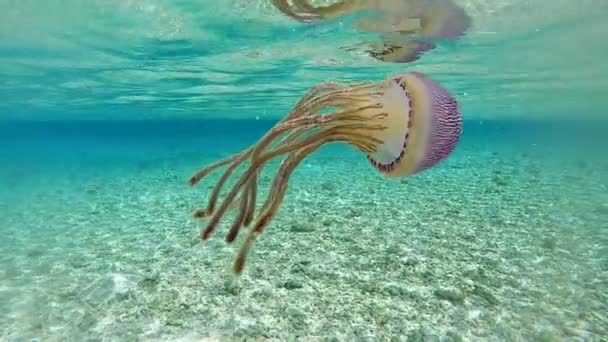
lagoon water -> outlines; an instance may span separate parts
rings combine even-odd
[[[605,100],[608,87],[607,2],[457,0],[472,18],[472,28],[460,40],[441,43],[412,64],[381,63],[361,51],[344,49],[376,36],[354,30],[351,17],[315,24],[300,24],[283,16],[268,1],[154,0],[132,1],[69,0],[0,2],[0,341],[228,341],[239,340],[366,341],[608,341],[608,171]],[[437,166],[413,177],[385,179],[353,148],[339,144],[327,145],[303,161],[291,177],[283,205],[251,251],[244,274],[235,283],[230,270],[239,244],[225,244],[226,224],[204,244],[197,241],[205,221],[192,218],[192,212],[203,205],[220,174],[214,173],[193,189],[186,182],[198,168],[250,146],[283,117],[310,87],[325,82],[382,81],[385,77],[410,71],[423,72],[442,84],[459,102],[464,118],[462,138],[452,156]],[[260,192],[265,194],[280,163],[273,161],[260,177]]]

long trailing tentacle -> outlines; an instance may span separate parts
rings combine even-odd
[[[309,145],[291,153],[283,162],[275,179],[272,189],[275,190],[279,183],[286,183],[289,176],[295,168],[305,157],[313,152],[326,142],[323,141],[319,141]],[[260,229],[251,229],[246,239],[242,244],[234,263],[233,272],[238,275],[242,272],[246,259],[255,240],[263,230]]]
[[[212,214],[220,194],[221,190],[226,182],[234,171],[239,166],[244,162],[251,153],[251,151],[249,150],[244,153],[238,156],[233,160],[231,165],[226,169],[215,186],[209,199],[207,207],[199,210],[195,211],[194,216],[198,218],[206,217]]]
[[[234,161],[247,152],[241,152],[233,155],[229,157],[215,162],[197,171],[194,175],[190,177],[189,182],[191,186],[194,186],[210,173],[219,168]]]
[[[212,214],[222,189],[234,170],[249,158],[253,158],[260,153],[278,137],[294,129],[308,126],[311,128],[318,124],[331,123],[332,121],[359,120],[364,120],[365,118],[355,114],[360,110],[366,109],[379,108],[380,104],[373,104],[360,108],[354,108],[345,112],[341,112],[320,116],[316,115],[300,116],[296,116],[279,124],[272,129],[253,146],[247,150],[237,155],[231,159],[232,164],[227,168],[214,188],[206,208],[195,211],[195,217],[199,218],[206,217]],[[298,132],[291,132],[294,134]]]
[[[284,144],[271,151],[253,158],[249,167],[226,196],[222,204],[210,219],[206,227],[201,233],[201,239],[206,240],[215,229],[221,218],[225,213],[243,186],[250,180],[251,176],[269,160],[273,158],[297,149],[319,140],[327,140],[327,137],[334,135],[341,129],[349,129],[349,135],[343,140],[351,141],[356,145],[368,149],[372,149],[374,145],[380,143],[380,141],[370,136],[365,135],[361,133],[354,133],[353,130],[381,130],[387,128],[382,126],[372,126],[364,124],[344,124],[323,130],[304,139],[288,144]]]
[[[282,165],[274,180],[273,184],[269,192],[269,195],[261,210],[254,228],[256,230],[261,231],[274,214],[281,202],[285,193],[289,176],[293,170],[289,168],[291,164],[288,162],[289,158],[287,158]],[[292,153],[299,153],[299,151],[306,149],[319,143],[324,144],[333,141],[352,141],[360,143],[361,141],[369,139],[374,144],[379,142],[364,135],[355,134],[351,131],[354,128],[359,130],[361,126],[356,127],[350,126],[337,127],[324,139],[313,142],[306,146],[300,147]],[[370,153],[375,151],[373,146],[365,147],[365,151]],[[380,127],[368,126],[372,129],[383,129],[386,127]],[[297,164],[292,165],[295,169]]]
[[[251,198],[252,185],[257,182],[256,175],[253,175],[251,180],[249,182],[248,186],[246,186],[241,196],[241,201],[238,214],[233,223],[226,237],[226,242],[232,242],[237,236],[238,232],[246,218],[249,214],[248,211],[250,208],[250,203],[255,197]]]
[[[351,85],[347,85],[332,83],[326,83],[311,88],[298,102],[286,117],[278,123],[282,123],[291,119],[305,115],[318,111],[321,106],[331,105],[331,98],[349,92],[356,96],[354,92],[374,87],[374,84],[369,82],[362,82],[362,83]],[[240,163],[248,157],[251,150],[255,145],[253,145],[248,149],[213,163],[196,172],[189,180],[191,186],[195,185],[212,172],[221,167],[231,163]]]
[[[369,97],[381,93],[376,84],[366,82],[350,87],[346,87],[342,89],[338,89],[310,99],[302,103],[301,105],[294,109],[294,112],[317,113],[325,107],[328,107],[346,104],[350,104],[369,101]]]
[[[216,162],[196,172],[189,180],[190,185],[193,186],[200,182],[205,177],[220,167],[230,164],[224,172],[219,181],[214,188],[210,198],[206,207],[195,211],[194,216],[198,218],[207,217],[213,212],[220,193],[225,183],[235,169],[250,157],[252,151],[255,145],[251,145],[248,149]],[[311,88],[298,102],[293,109],[281,122],[284,122],[307,114],[306,106],[311,100],[319,97],[323,93],[327,93],[324,95],[339,94],[345,90],[343,89],[348,89],[348,85],[342,85],[334,83],[326,83]],[[361,84],[351,86],[356,90]]]
[[[320,116],[316,115],[309,115],[295,118],[276,126],[272,129],[257,143],[252,152],[252,158],[254,158],[258,155],[279,136],[287,132],[298,128],[305,127],[309,129],[312,129],[321,125],[330,125],[337,122],[358,121],[362,121],[369,120],[369,118],[359,114],[360,111],[370,109],[376,109],[381,108],[381,104],[374,104],[363,107],[357,108],[349,108],[348,110]]]
[[[318,140],[294,151],[283,161],[273,183],[269,196],[255,225],[250,231],[246,239],[243,243],[234,262],[233,270],[236,275],[240,274],[243,269],[250,250],[258,236],[262,233],[264,229],[274,214],[276,214],[278,207],[282,201],[287,190],[289,177],[302,160],[326,143],[333,141],[350,140],[351,138],[349,130],[336,130],[334,135],[321,140]]]
[[[238,207],[238,212],[225,238],[228,243],[233,242],[237,237],[241,228],[255,222],[250,231],[250,237],[260,234],[278,209],[286,191],[289,176],[305,156],[311,153],[322,145],[332,141],[344,141],[367,153],[372,153],[381,142],[373,131],[387,129],[383,125],[371,124],[379,118],[388,114],[380,112],[382,104],[374,99],[381,94],[381,89],[375,84],[367,82],[356,84],[341,84],[329,83],[311,88],[298,102],[285,118],[278,123],[254,144],[245,150],[205,167],[193,175],[190,180],[191,185],[195,185],[213,171],[223,166],[227,166],[214,188],[206,207],[195,212],[195,216],[200,217],[209,216],[209,221],[200,234],[202,240],[208,239],[229,209]],[[273,158],[287,154],[274,180],[270,192],[259,213],[255,214],[259,176],[266,163]],[[216,208],[223,188],[234,171],[246,161],[249,165],[232,186]],[[245,242],[235,264],[235,271],[240,272],[251,243]],[[338,108],[337,112],[318,115],[325,108]]]
[[[194,214],[195,217],[200,218],[206,217],[212,214],[219,197],[220,193],[233,171],[251,157],[254,150],[255,144],[245,151],[229,159],[224,165],[233,162],[229,167],[228,166],[216,184],[209,199],[206,207],[196,210]],[[283,139],[287,141],[291,139],[294,132],[291,132]],[[246,216],[241,218],[241,219],[250,221],[250,219]],[[204,169],[201,171],[210,173]]]
[[[257,192],[257,180],[259,176],[260,170],[253,177],[249,185],[248,197],[248,202],[247,213],[243,216],[242,221],[242,225],[247,226],[251,223],[254,214],[256,202]],[[308,131],[304,128],[298,128],[289,133],[285,138],[281,140],[281,144],[286,144],[291,142],[302,136],[302,135]],[[228,240],[226,241],[230,242],[233,240]]]
[[[340,86],[334,83],[326,83],[311,88],[298,102],[294,107],[294,108],[281,122],[286,121],[304,112],[297,109],[299,108],[311,99],[316,97],[322,92],[330,90],[336,90],[344,87],[345,86]],[[242,157],[246,158],[247,153],[250,149],[246,150],[215,162],[203,168],[195,173],[189,180],[190,185],[194,186],[210,173],[219,168],[225,165],[235,161]]]
[[[247,226],[252,222],[255,210],[257,194],[257,181],[259,176],[259,172],[255,174],[249,186],[250,188],[248,194],[249,195],[247,211],[243,218],[242,225]]]

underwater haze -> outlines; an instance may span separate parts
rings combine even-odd
[[[282,14],[269,0],[0,0],[0,341],[608,341],[608,122],[605,99],[608,94],[608,1],[456,0],[471,18],[471,26],[460,39],[442,41],[411,63],[389,63],[372,58],[360,42],[377,40],[379,35],[354,28],[360,13],[313,23],[300,23]],[[328,82],[377,82],[409,72],[421,72],[442,85],[459,103],[464,130],[454,152],[436,166],[410,177],[386,178],[367,161],[364,153],[346,144],[327,144],[303,160],[292,174],[281,205],[251,250],[242,275],[234,277],[233,262],[250,229],[246,227],[233,244],[224,242],[232,220],[223,220],[210,239],[201,242],[200,233],[210,220],[193,217],[195,210],[205,207],[222,172],[212,173],[193,188],[187,181],[199,169],[256,143],[293,109],[310,88]],[[274,175],[283,168],[277,159],[258,174],[259,205],[273,196]]]

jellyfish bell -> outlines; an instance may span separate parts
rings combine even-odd
[[[462,133],[462,118],[456,100],[442,87],[436,82],[420,73],[413,72],[392,78],[393,84],[399,85],[400,90],[393,86],[385,91],[388,111],[393,114],[389,116],[390,122],[387,129],[381,133],[382,142],[374,153],[368,154],[368,159],[373,166],[385,176],[394,178],[414,174],[434,166],[449,156],[453,152]]]
[[[195,185],[210,173],[220,167],[227,166],[214,188],[206,207],[195,212],[195,217],[209,219],[201,233],[201,240],[209,239],[229,209],[237,209],[237,214],[225,238],[228,243],[235,241],[242,228],[250,226],[248,234],[240,249],[234,264],[234,274],[242,273],[246,258],[255,240],[277,213],[285,195],[290,175],[302,160],[322,146],[331,142],[341,142],[349,144],[367,155],[369,161],[379,173],[389,178],[411,175],[432,167],[448,157],[455,147],[462,133],[462,117],[456,101],[441,85],[421,73],[411,72],[388,78],[382,83],[368,82],[356,84],[324,84],[314,87],[302,97],[286,117],[269,130],[258,142],[247,149],[225,159],[219,160],[195,173],[190,179],[190,184]],[[277,171],[265,202],[256,211],[258,177],[270,159],[285,156]],[[225,184],[235,170],[246,161],[250,163],[221,201],[218,201]]]
[[[458,39],[464,35],[471,25],[471,18],[463,8],[459,6],[452,0],[416,0],[409,3],[416,3],[415,5],[405,6],[400,10],[387,10],[387,8],[380,9],[384,13],[380,18],[373,21],[362,19],[358,21],[356,26],[359,30],[371,32],[388,33],[400,33],[403,35],[414,35],[427,40],[453,40]]]
[[[324,20],[328,20],[362,11],[369,11],[381,15],[376,20],[358,19],[356,27],[362,31],[373,32],[400,32],[406,34],[417,34],[428,39],[456,39],[463,35],[471,24],[471,19],[464,9],[453,0],[340,0],[327,5],[314,6],[307,0],[271,0],[273,5],[284,14],[300,22],[318,22]]]
[[[428,39],[446,39],[451,40],[461,38],[471,25],[471,19],[464,9],[451,0],[429,1],[424,11],[422,11],[420,19],[421,24],[420,35]]]
[[[462,37],[471,25],[471,19],[464,9],[451,0],[341,0],[325,6],[314,6],[307,0],[272,0],[273,5],[284,14],[298,21],[310,23],[328,20],[362,11],[366,11],[373,15],[360,18],[355,21],[356,30],[372,33],[378,33],[382,36],[383,40],[392,39],[392,43],[380,47],[372,46],[366,52],[372,57],[380,61],[392,63],[410,63],[419,59],[422,55],[436,47],[435,41],[442,40],[454,40]]]

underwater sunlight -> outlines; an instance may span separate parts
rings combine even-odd
[[[439,0],[0,0],[0,341],[608,341],[608,134],[605,98],[608,87],[607,1]]]

